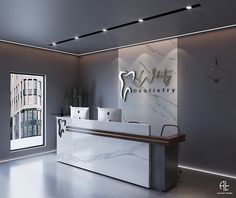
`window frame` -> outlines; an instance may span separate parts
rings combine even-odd
[[[37,109],[37,115],[40,110],[41,114],[40,118],[41,122],[37,121],[35,122],[40,123],[40,127],[37,123],[37,125],[32,125],[32,134],[34,134],[34,126],[36,126],[37,130],[37,135],[33,135],[30,137],[19,137],[19,139],[28,138],[38,136],[38,137],[42,136],[42,144],[38,144],[34,146],[27,146],[22,148],[12,149],[11,146],[11,140],[13,140],[13,137],[12,139],[10,135],[9,138],[9,144],[10,144],[9,148],[10,152],[14,152],[31,149],[43,147],[47,146],[46,145],[46,75],[42,74],[19,72],[12,71],[9,75],[10,79],[10,85],[9,90],[10,98],[11,100],[11,80],[12,74],[26,75],[30,75],[28,79],[32,79],[32,94],[29,95],[28,91],[29,87],[24,86],[30,82],[26,82],[26,79],[23,79],[21,83],[19,83],[18,88],[22,87],[22,97],[21,102],[22,106],[27,105],[26,100],[29,102],[29,96],[34,96],[34,82],[35,78],[40,77],[42,77],[42,81],[38,80],[36,81],[37,83],[37,90],[38,88],[38,82],[40,82],[41,88],[40,90],[41,92],[40,96],[42,103],[39,104],[43,107],[39,110],[39,109]],[[28,111],[27,114],[27,120],[25,120],[25,112],[23,112],[24,118],[23,116],[23,122],[28,121]],[[12,129],[11,127],[15,127],[10,125],[10,134],[13,134]],[[32,110],[32,120],[34,117],[34,112],[35,110]],[[36,97],[38,97],[38,89],[36,92]],[[14,104],[11,104],[9,109],[11,113],[11,106]],[[20,128],[21,127],[25,128],[25,126],[21,124]],[[13,98],[13,102],[15,98],[15,92]],[[28,133],[28,127],[26,125],[27,131],[27,135]],[[42,131],[38,132],[39,128],[40,130],[42,127]],[[20,136],[24,136],[25,131]],[[20,110],[19,113],[20,115],[22,110]],[[33,101],[33,105],[38,105],[36,104],[35,104]],[[11,119],[11,114],[9,119],[10,121]],[[22,120],[19,120],[20,123]],[[38,116],[37,119],[39,119]]]

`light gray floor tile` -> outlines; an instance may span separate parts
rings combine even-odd
[[[56,162],[56,154],[48,154],[4,163],[0,164],[0,198],[199,198],[232,197],[236,197],[236,180],[220,177],[202,173],[186,170],[184,170],[180,176],[177,186],[165,193],[152,190],[141,187],[117,180],[104,176]],[[230,186],[230,190],[235,194],[226,196],[218,195],[219,187],[219,182],[226,179]]]

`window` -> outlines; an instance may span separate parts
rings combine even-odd
[[[41,95],[42,89],[41,91],[42,84],[40,80],[38,82],[38,104],[42,105],[41,104],[42,98],[41,100],[42,93]]]
[[[21,106],[23,105],[23,82],[21,80],[21,85],[20,94]]]
[[[37,104],[37,81],[35,78],[33,81],[33,96],[34,104]]]
[[[32,97],[33,93],[33,83],[32,79],[29,79],[28,82],[28,96],[29,102],[27,103],[31,105],[32,103],[33,105],[33,95]]]
[[[27,96],[26,91],[26,79],[23,79],[24,83],[23,94],[23,98],[24,96],[23,101],[24,101],[23,104],[26,105],[26,101],[27,97],[25,96]]]
[[[34,109],[33,112],[33,120],[37,120],[37,109]]]
[[[44,145],[44,111],[44,76],[40,75],[19,74],[15,73],[10,73],[10,99],[11,103],[10,108],[10,150],[15,150]]]

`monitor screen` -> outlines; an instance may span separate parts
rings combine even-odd
[[[122,113],[121,109],[113,108],[99,108],[98,106],[97,110],[98,108],[98,120],[101,121],[108,121],[121,122],[121,113],[122,115],[121,111]]]
[[[70,110],[70,117],[72,118],[85,119],[89,119],[89,107],[72,107],[71,105]]]

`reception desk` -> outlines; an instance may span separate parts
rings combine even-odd
[[[177,154],[178,150],[178,143],[184,141],[185,137],[184,135],[176,135],[169,137],[150,137],[150,125],[146,124],[142,124],[118,122],[105,122],[94,120],[87,120],[73,119],[69,117],[57,117],[57,160],[64,163],[91,171],[118,179],[148,188],[153,188],[160,191],[164,191],[176,184],[178,175],[178,158]]]

